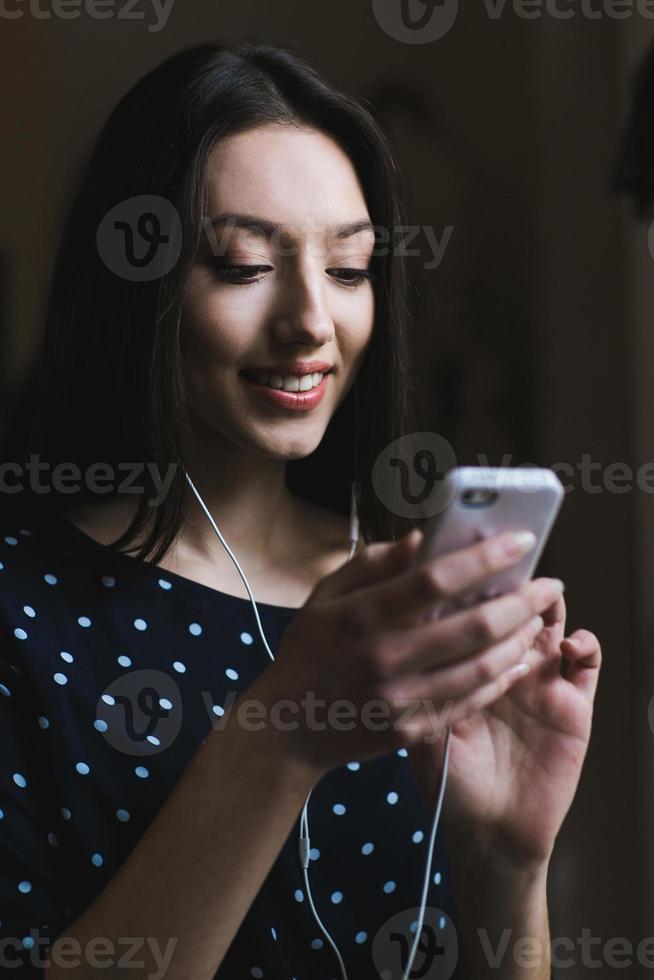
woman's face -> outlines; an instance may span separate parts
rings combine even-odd
[[[198,254],[190,272],[181,323],[181,342],[189,393],[191,415],[245,449],[282,459],[301,458],[316,449],[334,412],[353,383],[373,330],[374,298],[371,280],[366,277],[376,239],[358,178],[349,158],[332,139],[319,131],[269,123],[222,140],[213,149],[207,167],[208,219]],[[306,371],[310,361],[324,362],[330,369],[314,392],[302,390],[318,381],[316,368]],[[274,368],[257,381],[243,373]],[[280,387],[301,389],[299,394],[279,394]]]

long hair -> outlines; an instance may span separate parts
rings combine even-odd
[[[61,464],[74,464],[84,474],[92,463],[106,464],[117,475],[121,463],[148,462],[138,486],[143,490],[132,523],[112,546],[155,564],[165,555],[183,525],[188,488],[183,474],[188,415],[179,339],[179,324],[188,272],[201,239],[206,208],[205,170],[210,151],[221,138],[271,122],[313,127],[334,138],[349,157],[360,180],[373,226],[393,232],[404,220],[399,178],[388,146],[372,111],[361,101],[336,90],[309,65],[286,49],[250,40],[244,43],[202,43],[173,54],[136,82],[112,111],[95,142],[63,232],[50,285],[44,342],[37,370],[35,411],[23,458],[33,452],[52,469]],[[406,523],[386,508],[375,492],[371,474],[378,453],[406,431],[412,407],[406,272],[403,259],[392,247],[374,250],[372,262],[375,314],[373,333],[356,380],[332,418],[319,447],[306,458],[288,462],[288,485],[302,496],[347,512],[350,481],[355,480],[361,533],[366,541],[394,539]],[[100,255],[96,239],[101,222],[117,204],[140,195],[154,195],[171,203],[182,221],[180,253],[172,268],[148,282],[114,274]],[[22,500],[55,512],[93,495],[84,483],[77,492],[23,493]],[[149,466],[155,465],[161,477],[175,467],[172,483],[163,501],[154,508],[149,502],[157,497]],[[145,531],[140,549],[133,543]]]

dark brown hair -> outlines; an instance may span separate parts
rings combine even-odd
[[[170,464],[178,464],[170,490],[157,508],[147,502],[157,496],[149,472],[144,472],[138,510],[128,530],[112,544],[117,550],[136,551],[136,559],[158,563],[182,527],[188,490],[183,471],[188,420],[179,341],[179,321],[189,267],[200,242],[205,205],[205,167],[214,144],[223,137],[271,122],[314,127],[334,138],[349,156],[359,177],[373,225],[393,233],[404,221],[399,179],[389,148],[371,110],[358,100],[336,90],[309,65],[286,49],[252,41],[241,43],[201,43],[172,55],[135,83],[110,114],[94,146],[64,230],[52,276],[44,341],[35,386],[36,406],[24,458],[34,452],[53,469],[59,463],[73,463],[83,471],[100,460],[117,471],[119,462],[149,462],[164,476]],[[350,481],[356,481],[361,532],[366,541],[395,538],[406,530],[405,521],[387,510],[372,486],[372,467],[381,449],[406,432],[411,410],[411,379],[407,341],[406,273],[403,259],[391,248],[375,248],[372,265],[376,312],[373,334],[357,379],[331,420],[320,446],[309,457],[288,463],[288,484],[295,493],[347,513]],[[157,195],[172,203],[181,219],[181,254],[171,270],[153,281],[137,282],[113,273],[101,258],[95,241],[101,221],[118,203],[140,195]],[[23,492],[22,500],[55,511],[93,495],[84,485],[76,494]],[[146,535],[139,550],[132,544],[144,530]]]

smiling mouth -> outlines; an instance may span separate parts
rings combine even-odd
[[[240,372],[249,380],[264,387],[289,394],[300,394],[312,391],[321,385],[325,377],[332,372],[329,371],[321,372],[315,372],[300,376],[292,375],[284,375],[273,372],[260,372],[248,370]]]

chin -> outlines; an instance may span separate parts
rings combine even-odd
[[[264,435],[258,439],[255,435],[248,441],[249,448],[268,457],[283,460],[291,460],[305,458],[315,451],[321,443],[324,433],[324,428],[311,435],[305,434],[301,437],[295,436],[286,438],[280,433],[276,433],[274,437]]]

